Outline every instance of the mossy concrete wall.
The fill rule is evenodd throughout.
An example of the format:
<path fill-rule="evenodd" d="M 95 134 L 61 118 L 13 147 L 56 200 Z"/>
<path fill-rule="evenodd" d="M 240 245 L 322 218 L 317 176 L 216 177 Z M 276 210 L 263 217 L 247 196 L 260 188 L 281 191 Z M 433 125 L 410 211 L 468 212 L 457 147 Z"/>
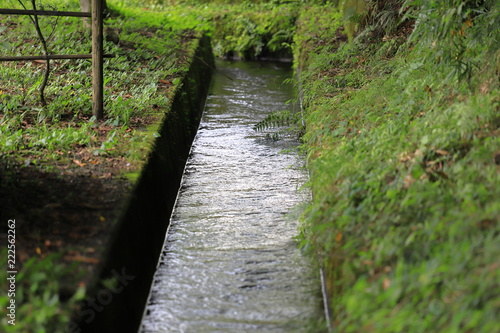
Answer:
<path fill-rule="evenodd" d="M 198 127 L 208 91 L 214 66 L 214 61 L 209 39 L 203 36 L 193 50 L 191 65 L 174 97 L 171 110 L 164 117 L 158 131 L 160 135 L 156 140 L 121 218 L 115 228 L 106 258 L 102 265 L 98 283 L 89 292 L 90 297 L 75 318 L 75 332 L 137 332 L 143 313 L 158 260 L 162 250 L 171 213 L 175 204 L 177 194 L 190 148 Z M 107 279 L 114 279 L 114 284 L 110 286 L 100 283 Z M 95 305 L 92 304 L 92 296 L 95 300 Z"/>

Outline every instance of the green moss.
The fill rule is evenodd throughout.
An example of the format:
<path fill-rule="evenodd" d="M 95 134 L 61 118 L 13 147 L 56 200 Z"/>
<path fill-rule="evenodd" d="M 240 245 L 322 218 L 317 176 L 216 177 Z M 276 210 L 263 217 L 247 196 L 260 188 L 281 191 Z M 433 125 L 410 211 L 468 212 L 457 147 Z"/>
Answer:
<path fill-rule="evenodd" d="M 127 172 L 129 173 L 124 173 L 123 176 L 128 179 L 131 183 L 135 184 L 139 178 L 140 176 L 140 172 Z"/>
<path fill-rule="evenodd" d="M 303 222 L 303 246 L 311 250 L 324 268 L 337 331 L 342 332 L 370 331 L 375 332 L 485 332 L 500 330 L 495 318 L 500 310 L 497 300 L 499 274 L 497 268 L 500 206 L 498 202 L 500 183 L 500 124 L 497 119 L 500 108 L 500 88 L 491 54 L 498 54 L 498 46 L 472 45 L 472 38 L 482 38 L 471 34 L 465 41 L 458 34 L 443 37 L 443 42 L 422 40 L 403 44 L 397 34 L 340 45 L 320 45 L 310 40 L 303 49 L 314 49 L 315 54 L 306 56 L 301 79 L 307 116 L 306 150 L 308 154 L 313 200 Z M 460 57 L 465 67 L 457 68 L 453 59 L 439 58 L 443 49 L 454 44 L 448 38 L 471 47 Z M 498 6 L 489 7 L 488 17 L 498 19 Z M 434 19 L 439 22 L 440 14 L 432 12 Z M 330 30 L 325 26 L 308 31 Z M 472 61 L 477 65 L 476 70 L 468 67 Z M 432 43 L 442 44 L 444 48 L 434 48 Z M 388 44 L 397 49 L 388 53 Z M 299 31 L 307 30 L 307 23 Z M 425 33 L 417 29 L 413 34 Z"/>

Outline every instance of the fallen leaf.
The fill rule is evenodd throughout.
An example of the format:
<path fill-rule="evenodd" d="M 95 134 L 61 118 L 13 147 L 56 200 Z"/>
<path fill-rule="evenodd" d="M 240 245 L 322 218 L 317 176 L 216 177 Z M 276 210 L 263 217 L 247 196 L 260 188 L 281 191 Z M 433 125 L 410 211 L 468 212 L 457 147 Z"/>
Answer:
<path fill-rule="evenodd" d="M 36 250 L 35 250 L 38 255 L 41 255 L 42 253 L 40 248 L 38 247 L 37 246 Z"/>
<path fill-rule="evenodd" d="M 99 260 L 95 258 L 89 257 L 80 256 L 80 255 L 71 256 L 67 255 L 69 256 L 64 256 L 64 259 L 68 261 L 75 261 L 92 264 L 96 264 L 99 263 Z"/>
<path fill-rule="evenodd" d="M 86 163 L 83 163 L 78 160 L 73 160 L 73 163 L 77 164 L 78 166 L 82 167 L 86 166 Z"/>
<path fill-rule="evenodd" d="M 409 175 L 406 175 L 404 179 L 403 178 L 404 188 L 407 189 L 415 182 L 415 180 L 411 174 L 407 174 Z"/>
<path fill-rule="evenodd" d="M 368 266 L 373 266 L 373 262 L 374 263 L 372 260 L 363 260 L 362 263 Z"/>
<path fill-rule="evenodd" d="M 483 230 L 487 230 L 495 226 L 495 220 L 486 218 L 482 220 L 476 224 L 479 229 Z"/>
<path fill-rule="evenodd" d="M 387 290 L 390 286 L 391 282 L 389 278 L 385 278 L 383 281 L 382 285 L 384 290 Z"/>
<path fill-rule="evenodd" d="M 167 84 L 171 84 L 171 82 L 167 80 L 165 80 L 159 79 L 159 81 L 158 79 L 159 83 Z"/>
<path fill-rule="evenodd" d="M 436 152 L 437 154 L 442 155 L 444 156 L 449 154 L 449 152 L 444 150 L 436 150 Z"/>
<path fill-rule="evenodd" d="M 339 244 L 342 240 L 342 233 L 340 232 L 335 236 L 335 239 Z"/>
<path fill-rule="evenodd" d="M 500 165 L 500 153 L 496 153 L 498 154 L 495 154 L 494 159 L 496 165 Z"/>
<path fill-rule="evenodd" d="M 106 173 L 98 177 L 101 179 L 106 178 L 111 178 L 112 176 L 112 174 L 110 173 Z"/>

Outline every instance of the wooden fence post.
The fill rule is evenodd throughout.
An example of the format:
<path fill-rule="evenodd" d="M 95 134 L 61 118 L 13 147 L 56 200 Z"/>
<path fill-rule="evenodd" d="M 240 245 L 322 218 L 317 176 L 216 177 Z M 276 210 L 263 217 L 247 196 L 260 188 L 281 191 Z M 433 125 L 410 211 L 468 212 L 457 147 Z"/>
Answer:
<path fill-rule="evenodd" d="M 103 103 L 104 88 L 103 77 L 103 0 L 92 0 L 91 11 L 92 44 L 92 94 L 93 98 L 92 111 L 93 115 L 98 119 L 102 119 L 104 106 Z"/>

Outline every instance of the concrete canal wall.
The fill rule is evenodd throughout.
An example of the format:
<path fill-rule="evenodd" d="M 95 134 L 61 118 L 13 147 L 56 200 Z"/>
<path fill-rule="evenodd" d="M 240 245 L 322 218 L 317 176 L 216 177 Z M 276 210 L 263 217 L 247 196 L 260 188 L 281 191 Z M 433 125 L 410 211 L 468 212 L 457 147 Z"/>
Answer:
<path fill-rule="evenodd" d="M 170 112 L 165 114 L 157 130 L 159 136 L 151 145 L 149 154 L 137 182 L 124 206 L 121 218 L 117 221 L 106 256 L 96 277 L 96 282 L 87 293 L 89 297 L 74 319 L 68 330 L 75 332 L 136 332 L 139 326 L 165 236 L 168 227 L 170 215 L 173 209 L 187 157 L 200 120 L 214 68 L 214 61 L 209 38 L 203 37 L 196 42 L 189 55 L 191 63 L 173 100 Z"/>

